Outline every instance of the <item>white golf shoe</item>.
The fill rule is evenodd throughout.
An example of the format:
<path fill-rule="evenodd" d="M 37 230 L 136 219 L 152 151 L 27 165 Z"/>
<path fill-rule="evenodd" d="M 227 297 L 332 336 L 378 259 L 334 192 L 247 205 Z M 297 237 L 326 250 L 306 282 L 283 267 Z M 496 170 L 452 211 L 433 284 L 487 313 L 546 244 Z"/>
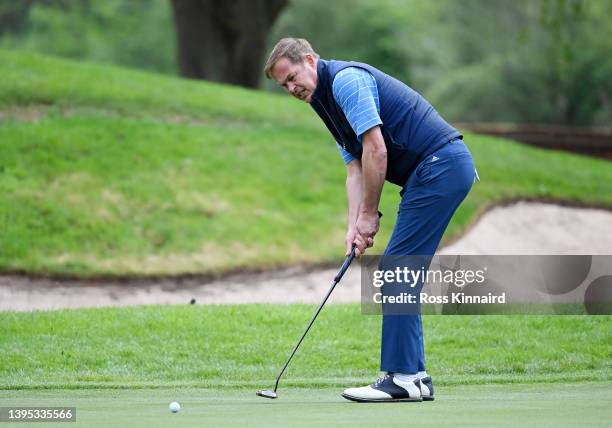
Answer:
<path fill-rule="evenodd" d="M 386 374 L 372 384 L 364 387 L 346 389 L 342 395 L 346 399 L 359 402 L 396 402 L 422 401 L 421 390 L 421 382 L 418 378 L 412 381 L 401 381 L 391 374 Z"/>

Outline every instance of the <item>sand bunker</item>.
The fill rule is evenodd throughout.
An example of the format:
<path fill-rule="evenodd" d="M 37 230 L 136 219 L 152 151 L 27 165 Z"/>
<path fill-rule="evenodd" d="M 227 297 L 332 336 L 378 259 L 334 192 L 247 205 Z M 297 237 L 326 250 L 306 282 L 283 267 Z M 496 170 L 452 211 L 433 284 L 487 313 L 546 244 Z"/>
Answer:
<path fill-rule="evenodd" d="M 167 279 L 158 281 L 126 284 L 109 282 L 84 283 L 77 281 L 58 281 L 43 279 L 32 279 L 16 276 L 0 276 L 0 310 L 14 310 L 19 311 L 82 307 L 123 306 L 145 304 L 189 304 L 193 298 L 197 304 L 230 303 L 318 303 L 329 287 L 336 272 L 337 268 L 312 271 L 296 268 L 272 273 L 234 275 L 218 281 L 205 283 L 197 279 L 177 280 Z M 573 208 L 541 203 L 521 202 L 506 206 L 497 207 L 484 214 L 476 224 L 458 241 L 441 249 L 440 254 L 612 254 L 612 213 L 601 209 Z M 354 264 L 331 296 L 330 302 L 358 302 L 360 298 L 360 272 L 358 264 Z"/>

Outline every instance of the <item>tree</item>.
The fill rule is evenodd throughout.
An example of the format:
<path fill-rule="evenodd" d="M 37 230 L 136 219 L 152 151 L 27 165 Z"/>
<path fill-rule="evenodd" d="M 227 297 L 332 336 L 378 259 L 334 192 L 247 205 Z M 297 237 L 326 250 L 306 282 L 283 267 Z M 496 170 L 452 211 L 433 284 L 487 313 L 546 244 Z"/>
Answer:
<path fill-rule="evenodd" d="M 288 2 L 287 0 L 172 0 L 177 35 L 178 61 L 181 73 L 185 77 L 203 79 L 240 85 L 253 88 L 257 87 L 262 75 L 263 58 L 265 54 L 267 33 L 282 10 Z"/>
<path fill-rule="evenodd" d="M 307 1 L 293 1 L 274 25 L 268 40 L 270 49 L 281 37 L 289 35 L 308 39 L 315 51 L 326 59 L 351 60 L 369 63 L 407 83 L 412 83 L 413 55 L 418 48 L 413 39 L 419 27 L 419 13 L 430 7 L 430 3 L 419 0 L 353 0 L 347 1 L 309 0 Z M 266 85 L 269 89 L 280 90 L 274 82 Z"/>
<path fill-rule="evenodd" d="M 0 0 L 0 35 L 9 32 L 19 33 L 24 31 L 31 6 L 33 0 L 25 0 L 20 2 L 16 2 L 9 0 Z"/>
<path fill-rule="evenodd" d="M 177 74 L 175 47 L 175 32 L 171 5 L 169 0 L 0 0 L 0 48 L 24 51 L 35 51 L 51 55 L 108 64 L 114 64 L 172 74 Z"/>
<path fill-rule="evenodd" d="M 435 4 L 443 6 L 440 23 L 449 30 L 444 45 L 450 47 L 452 71 L 429 85 L 425 94 L 451 120 L 539 123 L 587 126 L 597 124 L 608 125 L 610 116 L 610 73 L 612 69 L 612 44 L 610 37 L 606 37 L 612 27 L 608 18 L 612 10 L 612 3 L 606 0 L 466 0 L 460 1 L 446 0 Z"/>

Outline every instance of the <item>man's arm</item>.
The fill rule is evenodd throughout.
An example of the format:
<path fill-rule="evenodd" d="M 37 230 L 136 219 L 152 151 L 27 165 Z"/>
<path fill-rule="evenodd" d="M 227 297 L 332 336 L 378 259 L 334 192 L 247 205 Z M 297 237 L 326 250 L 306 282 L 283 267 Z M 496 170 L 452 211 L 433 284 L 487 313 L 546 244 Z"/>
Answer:
<path fill-rule="evenodd" d="M 355 241 L 356 230 L 356 225 L 359 212 L 363 197 L 363 179 L 361 163 L 360 159 L 355 159 L 346 165 L 347 169 L 346 187 L 348 203 L 348 216 L 347 223 L 346 246 L 346 256 L 350 254 L 353 242 Z"/>
<path fill-rule="evenodd" d="M 347 233 L 347 247 L 349 247 L 349 236 L 354 236 L 353 240 L 357 247 L 356 254 L 363 254 L 366 248 L 373 245 L 373 238 L 378 230 L 379 223 L 378 214 L 378 206 L 383 185 L 386 174 L 387 160 L 386 146 L 379 126 L 382 122 L 379 111 L 379 104 L 376 80 L 368 71 L 357 67 L 347 67 L 336 74 L 332 86 L 334 98 L 341 108 L 363 149 L 359 169 L 361 176 L 361 193 L 360 204 L 351 203 L 349 198 L 349 229 Z M 357 186 L 355 178 L 351 184 L 351 188 L 355 189 Z M 347 165 L 355 161 L 344 159 Z M 356 230 L 350 230 L 353 223 Z M 356 189 L 348 193 L 356 194 Z"/>
<path fill-rule="evenodd" d="M 362 254 L 366 248 L 373 246 L 373 239 L 379 228 L 379 223 L 378 208 L 386 174 L 387 164 L 387 152 L 383 137 L 379 126 L 375 126 L 364 133 L 362 141 L 363 147 L 361 162 L 363 194 L 362 202 L 359 208 L 356 224 L 356 232 L 355 242 L 358 248 L 357 254 Z"/>

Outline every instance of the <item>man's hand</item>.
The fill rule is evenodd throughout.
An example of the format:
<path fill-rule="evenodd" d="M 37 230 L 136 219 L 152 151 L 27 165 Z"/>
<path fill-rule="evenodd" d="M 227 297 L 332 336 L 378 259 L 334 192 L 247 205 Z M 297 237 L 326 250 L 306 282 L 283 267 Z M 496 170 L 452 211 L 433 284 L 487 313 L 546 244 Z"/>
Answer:
<path fill-rule="evenodd" d="M 378 212 L 371 213 L 363 211 L 359 214 L 356 224 L 355 237 L 353 241 L 357 246 L 356 255 L 360 255 L 364 253 L 366 249 L 373 246 L 374 242 L 374 237 L 379 229 L 380 220 Z"/>

